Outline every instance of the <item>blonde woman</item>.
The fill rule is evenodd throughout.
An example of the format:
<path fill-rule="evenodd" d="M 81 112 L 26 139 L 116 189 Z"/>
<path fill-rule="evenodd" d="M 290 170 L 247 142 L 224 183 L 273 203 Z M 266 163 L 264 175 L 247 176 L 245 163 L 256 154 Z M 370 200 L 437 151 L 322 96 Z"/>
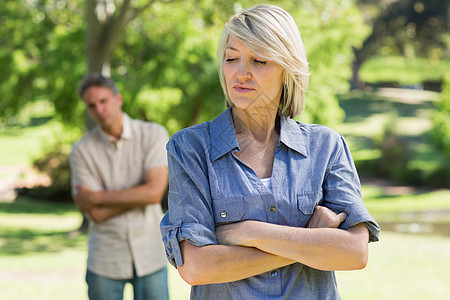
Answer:
<path fill-rule="evenodd" d="M 167 145 L 169 165 L 169 209 L 161 223 L 161 230 L 169 261 L 176 266 L 181 277 L 192 286 L 191 299 L 340 299 L 333 270 L 353 270 L 365 268 L 368 258 L 368 242 L 378 240 L 379 227 L 362 203 L 359 180 L 350 153 L 342 136 L 327 127 L 296 122 L 292 118 L 301 114 L 309 75 L 305 52 L 298 28 L 290 15 L 278 6 L 260 5 L 233 16 L 226 25 L 218 51 L 219 73 L 228 109 L 212 121 L 185 129 L 174 135 Z"/>

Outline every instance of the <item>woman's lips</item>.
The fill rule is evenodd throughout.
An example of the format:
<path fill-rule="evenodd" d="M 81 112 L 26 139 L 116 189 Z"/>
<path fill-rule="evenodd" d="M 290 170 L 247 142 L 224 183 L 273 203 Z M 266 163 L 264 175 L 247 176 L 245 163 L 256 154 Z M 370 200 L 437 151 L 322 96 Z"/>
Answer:
<path fill-rule="evenodd" d="M 239 93 L 246 93 L 254 91 L 255 89 L 250 87 L 238 85 L 237 85 L 233 87 L 234 90 Z"/>

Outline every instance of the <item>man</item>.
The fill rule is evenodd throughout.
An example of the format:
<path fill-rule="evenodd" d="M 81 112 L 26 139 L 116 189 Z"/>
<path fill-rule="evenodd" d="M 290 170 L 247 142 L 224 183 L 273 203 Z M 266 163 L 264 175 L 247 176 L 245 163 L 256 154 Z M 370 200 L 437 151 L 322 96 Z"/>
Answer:
<path fill-rule="evenodd" d="M 98 126 L 76 143 L 73 147 L 70 157 L 72 177 L 72 191 L 74 200 L 78 208 L 89 217 L 89 237 L 86 281 L 88 285 L 88 295 L 91 300 L 104 300 L 123 299 L 124 286 L 128 282 L 133 285 L 134 299 L 168 299 L 167 273 L 164 249 L 159 231 L 159 224 L 162 214 L 160 202 L 167 186 L 168 174 L 165 146 L 168 136 L 166 129 L 158 124 L 134 120 L 122 111 L 123 100 L 115 85 L 114 81 L 99 74 L 89 74 L 83 78 L 78 91 L 90 115 Z"/>

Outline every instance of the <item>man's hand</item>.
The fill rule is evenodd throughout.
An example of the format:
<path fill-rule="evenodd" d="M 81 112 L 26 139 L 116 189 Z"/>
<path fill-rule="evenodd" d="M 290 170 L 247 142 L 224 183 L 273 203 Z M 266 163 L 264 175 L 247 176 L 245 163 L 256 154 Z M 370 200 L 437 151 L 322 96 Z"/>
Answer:
<path fill-rule="evenodd" d="M 309 228 L 338 228 L 341 223 L 345 221 L 347 214 L 343 212 L 339 214 L 337 214 L 333 211 L 323 206 L 316 206 L 313 214 L 307 226 Z"/>
<path fill-rule="evenodd" d="M 74 196 L 74 201 L 80 211 L 88 212 L 86 211 L 88 211 L 96 205 L 100 204 L 99 201 L 99 192 L 92 191 L 91 189 L 86 186 L 82 185 L 77 185 L 73 187 L 75 188 L 77 192 Z"/>

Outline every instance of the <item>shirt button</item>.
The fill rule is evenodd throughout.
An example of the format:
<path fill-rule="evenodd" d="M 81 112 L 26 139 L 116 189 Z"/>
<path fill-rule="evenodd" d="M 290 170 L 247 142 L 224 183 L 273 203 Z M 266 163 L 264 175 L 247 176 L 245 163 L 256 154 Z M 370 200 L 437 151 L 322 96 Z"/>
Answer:
<path fill-rule="evenodd" d="M 278 276 L 278 272 L 276 271 L 272 271 L 271 273 L 271 277 L 277 277 Z"/>
<path fill-rule="evenodd" d="M 269 209 L 271 212 L 275 212 L 276 211 L 276 207 L 272 205 L 269 207 Z"/>
<path fill-rule="evenodd" d="M 222 211 L 220 214 L 220 215 L 222 218 L 226 218 L 227 216 L 227 212 L 226 211 Z"/>

